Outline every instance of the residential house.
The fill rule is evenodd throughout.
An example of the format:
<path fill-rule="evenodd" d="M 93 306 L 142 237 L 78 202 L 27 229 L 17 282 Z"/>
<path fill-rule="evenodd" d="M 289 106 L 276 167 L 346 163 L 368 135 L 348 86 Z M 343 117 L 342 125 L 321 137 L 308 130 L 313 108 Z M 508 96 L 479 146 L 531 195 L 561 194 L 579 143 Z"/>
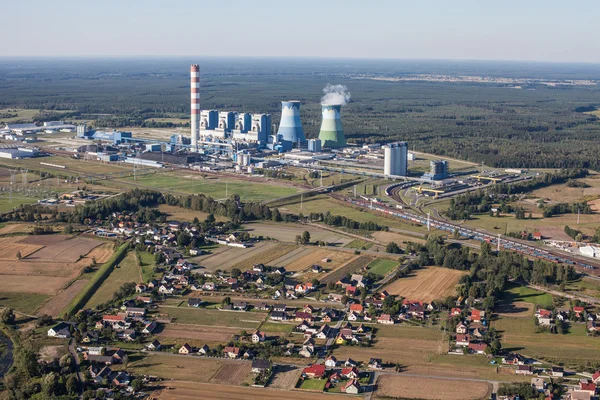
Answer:
<path fill-rule="evenodd" d="M 228 346 L 223 349 L 223 353 L 228 357 L 233 359 L 238 358 L 240 354 L 240 348 L 232 346 Z"/>
<path fill-rule="evenodd" d="M 137 335 L 135 330 L 133 329 L 125 329 L 125 330 L 118 332 L 117 333 L 117 338 L 121 340 L 128 341 L 133 341 L 136 339 Z"/>
<path fill-rule="evenodd" d="M 246 301 L 236 301 L 233 303 L 233 307 L 235 310 L 244 311 L 248 308 L 248 305 Z"/>
<path fill-rule="evenodd" d="M 456 333 L 460 334 L 464 334 L 467 333 L 468 327 L 463 323 L 459 323 L 456 327 Z"/>
<path fill-rule="evenodd" d="M 142 302 L 146 304 L 152 304 L 153 302 L 152 298 L 149 296 L 138 296 L 137 295 L 136 300 Z"/>
<path fill-rule="evenodd" d="M 341 376 L 347 379 L 354 379 L 359 377 L 359 372 L 356 366 L 353 366 L 349 367 L 343 368 L 341 372 Z"/>
<path fill-rule="evenodd" d="M 210 351 L 210 349 L 208 345 L 204 344 L 198 351 L 198 354 L 203 355 L 207 355 Z"/>
<path fill-rule="evenodd" d="M 71 325 L 65 322 L 61 322 L 51 328 L 47 331 L 47 336 L 50 337 L 61 338 L 63 339 L 72 337 L 69 329 Z"/>
<path fill-rule="evenodd" d="M 382 314 L 378 317 L 377 318 L 377 323 L 381 324 L 390 325 L 394 324 L 394 321 L 392 317 L 388 314 Z"/>
<path fill-rule="evenodd" d="M 81 342 L 84 343 L 88 344 L 89 343 L 94 343 L 98 341 L 98 333 L 94 331 L 87 331 L 82 335 Z"/>
<path fill-rule="evenodd" d="M 273 307 L 273 311 L 278 312 L 286 312 L 287 308 L 286 304 L 275 304 Z"/>
<path fill-rule="evenodd" d="M 303 306 L 302 312 L 310 314 L 313 314 L 315 311 L 314 307 L 309 304 L 307 304 Z"/>
<path fill-rule="evenodd" d="M 533 388 L 539 392 L 543 392 L 546 390 L 547 386 L 545 379 L 541 378 L 532 378 L 531 380 L 531 384 Z"/>
<path fill-rule="evenodd" d="M 579 387 L 578 391 L 583 392 L 589 393 L 592 396 L 594 396 L 596 392 L 596 387 L 595 383 L 588 379 L 581 379 L 579 382 Z"/>
<path fill-rule="evenodd" d="M 574 311 L 578 319 L 584 312 L 585 310 L 585 307 L 579 306 L 575 306 L 574 308 L 573 306 L 573 311 Z"/>
<path fill-rule="evenodd" d="M 364 310 L 362 304 L 358 303 L 354 303 L 350 305 L 349 310 L 351 312 L 358 314 L 362 314 Z"/>
<path fill-rule="evenodd" d="M 316 335 L 317 338 L 320 339 L 325 339 L 329 338 L 332 332 L 332 330 L 327 324 L 323 324 L 325 325 L 322 325 L 319 331 Z"/>
<path fill-rule="evenodd" d="M 318 265 L 317 266 L 316 264 L 311 266 L 311 271 L 314 273 L 319 273 L 323 271 L 322 267 Z"/>
<path fill-rule="evenodd" d="M 270 318 L 273 320 L 275 320 L 282 321 L 287 320 L 287 315 L 285 312 L 273 311 L 271 314 Z"/>
<path fill-rule="evenodd" d="M 351 394 L 357 394 L 361 391 L 360 385 L 358 379 L 353 379 L 351 380 L 350 380 L 340 389 L 342 393 Z"/>
<path fill-rule="evenodd" d="M 264 342 L 266 339 L 266 334 L 263 332 L 256 330 L 252 335 L 251 339 L 253 343 L 257 343 Z"/>
<path fill-rule="evenodd" d="M 357 367 L 358 365 L 358 363 L 350 358 L 349 358 L 344 362 L 344 366 L 347 367 Z"/>
<path fill-rule="evenodd" d="M 321 364 L 313 364 L 308 367 L 304 368 L 302 372 L 302 375 L 309 378 L 316 379 L 322 378 L 325 374 L 325 365 Z"/>
<path fill-rule="evenodd" d="M 344 295 L 335 293 L 329 293 L 328 295 L 328 299 L 332 301 L 341 303 L 341 301 Z"/>
<path fill-rule="evenodd" d="M 201 306 L 202 302 L 203 301 L 199 298 L 193 297 L 189 298 L 187 303 L 188 307 L 192 307 L 197 308 Z"/>
<path fill-rule="evenodd" d="M 518 354 L 510 354 L 503 357 L 502 362 L 503 364 L 516 365 L 525 365 L 526 361 L 526 359 L 522 356 Z"/>
<path fill-rule="evenodd" d="M 161 349 L 161 345 L 159 341 L 155 339 L 150 343 L 147 346 L 146 344 L 146 349 L 150 351 L 157 351 Z"/>
<path fill-rule="evenodd" d="M 127 316 L 132 317 L 144 317 L 146 313 L 146 309 L 142 307 L 127 307 L 126 310 Z"/>
<path fill-rule="evenodd" d="M 450 314 L 452 316 L 460 316 L 462 312 L 463 311 L 459 308 L 455 307 L 451 309 Z"/>
<path fill-rule="evenodd" d="M 264 371 L 266 371 L 270 369 L 272 364 L 269 360 L 263 359 L 254 359 L 252 362 L 252 372 L 256 373 L 260 373 Z"/>
<path fill-rule="evenodd" d="M 588 320 L 586 323 L 586 329 L 590 332 L 596 332 L 600 331 L 600 325 L 595 321 Z"/>
<path fill-rule="evenodd" d="M 332 355 L 330 356 L 328 356 L 325 361 L 325 366 L 328 368 L 335 368 L 337 364 L 337 359 Z"/>
<path fill-rule="evenodd" d="M 295 289 L 298 284 L 299 283 L 295 280 L 289 278 L 284 280 L 284 288 L 288 290 L 295 290 Z"/>
<path fill-rule="evenodd" d="M 535 314 L 539 324 L 542 325 L 547 326 L 551 325 L 552 321 L 552 312 L 548 310 L 542 309 L 538 309 Z"/>
<path fill-rule="evenodd" d="M 550 372 L 551 376 L 558 377 L 564 377 L 564 368 L 562 367 L 552 367 Z"/>
<path fill-rule="evenodd" d="M 358 320 L 358 316 L 352 311 L 350 311 L 347 315 L 348 322 L 349 321 L 356 321 Z"/>
<path fill-rule="evenodd" d="M 340 333 L 339 333 L 342 338 L 346 340 L 352 340 L 354 337 L 354 335 L 351 328 L 344 328 L 340 330 Z"/>
<path fill-rule="evenodd" d="M 592 376 L 592 381 L 597 385 L 599 385 L 600 383 L 600 370 L 598 371 L 596 371 Z"/>
<path fill-rule="evenodd" d="M 344 277 L 337 281 L 335 285 L 339 285 L 344 289 L 348 288 L 347 287 L 352 285 L 352 283 L 351 279 L 346 276 L 344 276 Z"/>
<path fill-rule="evenodd" d="M 185 343 L 179 348 L 178 353 L 181 354 L 188 355 L 186 354 L 191 354 L 193 351 L 192 347 L 189 344 Z"/>
<path fill-rule="evenodd" d="M 281 275 L 285 275 L 286 273 L 286 269 L 283 267 L 278 267 L 274 269 L 273 272 L 274 273 Z"/>
<path fill-rule="evenodd" d="M 378 358 L 372 358 L 369 360 L 368 367 L 370 369 L 374 369 L 376 370 L 383 369 L 383 367 L 382 360 Z"/>
<path fill-rule="evenodd" d="M 469 351 L 475 354 L 485 354 L 485 352 L 488 346 L 484 343 L 478 343 L 471 342 L 468 346 Z"/>
<path fill-rule="evenodd" d="M 456 346 L 467 347 L 469 346 L 470 342 L 470 338 L 468 334 L 457 334 L 456 337 Z"/>
<path fill-rule="evenodd" d="M 471 310 L 470 318 L 471 322 L 481 322 L 484 318 L 485 315 L 485 311 L 474 309 Z"/>
<path fill-rule="evenodd" d="M 515 374 L 522 375 L 533 375 L 533 370 L 532 366 L 528 365 L 518 365 L 515 371 Z"/>
<path fill-rule="evenodd" d="M 265 268 L 264 264 L 254 264 L 252 268 L 253 271 L 260 272 L 265 272 Z"/>
<path fill-rule="evenodd" d="M 123 387 L 128 386 L 131 380 L 129 374 L 125 371 L 121 371 L 117 372 L 114 372 L 110 374 L 110 378 L 109 378 L 111 383 L 116 386 Z"/>
<path fill-rule="evenodd" d="M 136 293 L 142 293 L 149 289 L 148 288 L 147 285 L 140 283 L 136 285 Z"/>
<path fill-rule="evenodd" d="M 158 324 L 156 321 L 152 321 L 150 322 L 146 322 L 144 327 L 141 332 L 144 334 L 148 335 L 153 333 L 156 328 L 157 328 Z"/>
<path fill-rule="evenodd" d="M 214 291 L 216 288 L 216 286 L 214 282 L 206 282 L 202 285 L 202 289 L 205 290 L 210 291 Z"/>
<path fill-rule="evenodd" d="M 271 310 L 271 306 L 268 304 L 264 302 L 259 302 L 261 303 L 256 304 L 254 308 L 257 310 L 264 311 L 269 311 Z"/>

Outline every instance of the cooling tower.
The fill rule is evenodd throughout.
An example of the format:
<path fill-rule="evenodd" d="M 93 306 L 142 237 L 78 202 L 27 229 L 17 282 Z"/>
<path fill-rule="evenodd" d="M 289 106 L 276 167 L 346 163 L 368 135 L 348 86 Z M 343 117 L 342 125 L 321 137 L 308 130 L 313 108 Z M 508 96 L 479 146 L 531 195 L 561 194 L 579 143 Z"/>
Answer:
<path fill-rule="evenodd" d="M 200 72 L 198 64 L 192 64 L 190 68 L 190 81 L 191 103 L 191 139 L 192 151 L 198 151 L 198 144 L 200 125 L 200 103 L 199 86 Z"/>
<path fill-rule="evenodd" d="M 282 101 L 282 108 L 281 119 L 278 132 L 278 135 L 282 135 L 283 140 L 290 141 L 294 143 L 301 142 L 306 142 L 305 137 L 300 118 L 300 101 Z"/>
<path fill-rule="evenodd" d="M 322 147 L 336 148 L 345 147 L 346 145 L 346 141 L 341 122 L 340 110 L 342 105 L 322 104 L 322 123 L 319 135 L 319 138 L 322 143 Z"/>

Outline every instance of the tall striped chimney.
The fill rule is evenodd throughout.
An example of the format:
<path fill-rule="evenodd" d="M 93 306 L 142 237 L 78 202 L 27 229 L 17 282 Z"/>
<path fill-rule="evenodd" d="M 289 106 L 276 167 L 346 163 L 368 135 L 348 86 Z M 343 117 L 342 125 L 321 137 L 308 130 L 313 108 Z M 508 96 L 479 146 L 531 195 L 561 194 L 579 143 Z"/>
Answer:
<path fill-rule="evenodd" d="M 198 145 L 200 125 L 200 96 L 199 92 L 200 86 L 200 72 L 198 64 L 192 64 L 190 68 L 190 76 L 191 106 L 191 141 L 192 151 L 198 151 Z"/>

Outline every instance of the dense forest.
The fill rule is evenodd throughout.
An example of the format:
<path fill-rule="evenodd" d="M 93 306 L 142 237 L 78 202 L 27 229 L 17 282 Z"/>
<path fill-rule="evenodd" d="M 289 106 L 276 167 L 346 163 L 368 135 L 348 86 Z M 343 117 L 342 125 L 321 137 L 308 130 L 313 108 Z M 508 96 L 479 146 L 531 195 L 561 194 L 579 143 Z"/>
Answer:
<path fill-rule="evenodd" d="M 345 84 L 352 94 L 351 102 L 342 109 L 343 124 L 350 143 L 377 142 L 406 139 L 414 149 L 479 162 L 496 167 L 600 168 L 600 119 L 589 112 L 600 106 L 600 89 L 595 85 L 549 85 L 536 81 L 519 84 L 428 82 L 423 81 L 399 82 L 384 80 L 414 74 L 445 74 L 554 79 L 600 79 L 599 73 L 591 67 L 570 65 L 468 62 L 454 63 L 401 61 L 273 60 L 214 59 L 192 60 L 178 59 L 72 60 L 68 62 L 36 60 L 21 61 L 3 60 L 0 65 L 0 109 L 21 108 L 48 110 L 35 119 L 87 119 L 95 126 L 186 126 L 189 109 L 188 68 L 190 61 L 202 62 L 201 97 L 202 107 L 249 112 L 269 112 L 277 124 L 280 114 L 280 101 L 293 97 L 302 101 L 303 126 L 309 138 L 317 136 L 321 121 L 319 99 L 327 82 Z M 183 118 L 180 122 L 152 121 L 156 118 Z"/>

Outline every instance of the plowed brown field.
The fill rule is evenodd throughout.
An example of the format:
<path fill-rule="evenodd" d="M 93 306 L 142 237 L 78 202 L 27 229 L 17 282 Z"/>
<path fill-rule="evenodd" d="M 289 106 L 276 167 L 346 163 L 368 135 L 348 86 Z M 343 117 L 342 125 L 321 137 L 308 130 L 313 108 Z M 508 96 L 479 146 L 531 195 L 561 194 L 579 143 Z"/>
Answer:
<path fill-rule="evenodd" d="M 428 399 L 451 400 L 463 400 L 487 398 L 490 388 L 490 384 L 484 382 L 466 381 L 460 381 L 445 379 L 423 378 L 403 376 L 383 375 L 377 380 L 378 388 L 376 392 L 377 397 L 382 396 L 397 398 L 411 398 Z"/>

